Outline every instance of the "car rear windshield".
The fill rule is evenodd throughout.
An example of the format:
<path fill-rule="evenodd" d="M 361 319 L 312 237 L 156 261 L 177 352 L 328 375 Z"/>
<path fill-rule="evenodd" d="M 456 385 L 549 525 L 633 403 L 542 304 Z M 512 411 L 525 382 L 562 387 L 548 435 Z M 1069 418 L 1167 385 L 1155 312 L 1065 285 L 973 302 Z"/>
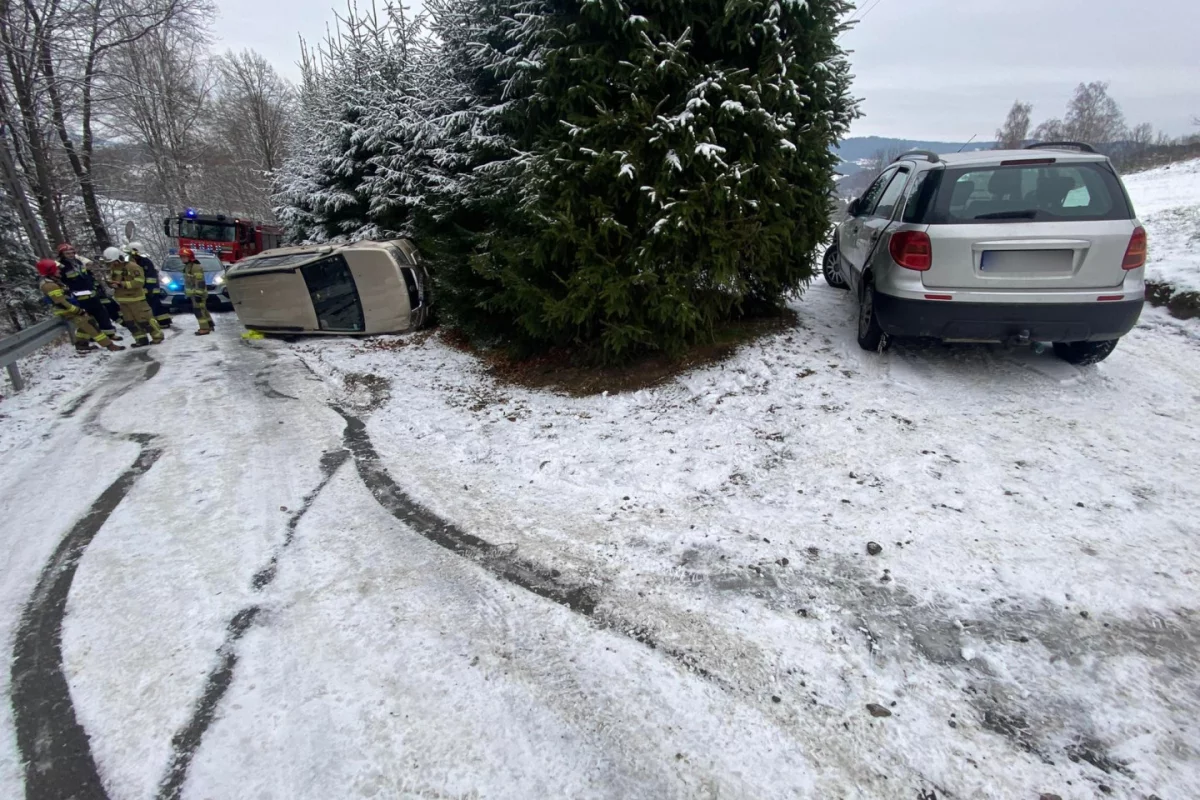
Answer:
<path fill-rule="evenodd" d="M 1107 164 L 1095 162 L 1056 164 L 988 166 L 945 169 L 920 198 L 912 198 L 922 206 L 914 213 L 930 224 L 991 224 L 1009 222 L 1026 222 L 1126 220 L 1132 218 L 1132 212 L 1118 178 Z"/>

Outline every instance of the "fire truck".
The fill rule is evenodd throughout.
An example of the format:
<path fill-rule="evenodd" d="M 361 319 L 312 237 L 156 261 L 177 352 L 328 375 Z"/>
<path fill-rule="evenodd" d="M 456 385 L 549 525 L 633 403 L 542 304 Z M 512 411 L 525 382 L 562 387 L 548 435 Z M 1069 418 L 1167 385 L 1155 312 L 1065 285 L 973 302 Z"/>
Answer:
<path fill-rule="evenodd" d="M 261 223 L 241 217 L 230 217 L 224 214 L 200 214 L 194 209 L 189 208 L 176 216 L 164 219 L 164 232 L 168 238 L 177 240 L 177 248 L 190 248 L 197 252 L 210 252 L 224 262 L 231 263 L 279 246 L 283 231 L 281 227 Z"/>

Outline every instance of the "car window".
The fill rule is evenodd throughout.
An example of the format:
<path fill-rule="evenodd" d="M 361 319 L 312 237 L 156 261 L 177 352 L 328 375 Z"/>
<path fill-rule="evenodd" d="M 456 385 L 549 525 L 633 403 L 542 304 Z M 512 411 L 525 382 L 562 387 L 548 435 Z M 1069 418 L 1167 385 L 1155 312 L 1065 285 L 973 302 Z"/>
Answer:
<path fill-rule="evenodd" d="M 947 170 L 942 180 L 931 221 L 951 224 L 1074 220 L 1083 221 L 1128 219 L 1133 216 L 1115 174 L 1105 164 L 1089 162 L 1063 165 L 993 166 Z"/>
<path fill-rule="evenodd" d="M 362 332 L 365 328 L 363 310 L 353 275 L 344 257 L 340 254 L 334 254 L 318 261 L 306 264 L 299 268 L 309 291 L 320 330 L 331 331 Z"/>
<path fill-rule="evenodd" d="M 874 209 L 886 186 L 894 173 L 894 170 L 888 170 L 881 174 L 868 188 L 860 198 L 858 206 L 858 216 L 862 216 L 869 215 Z"/>
<path fill-rule="evenodd" d="M 924 190 L 931 185 L 930 176 L 934 173 L 930 170 L 926 170 L 913 178 L 909 183 L 905 193 L 904 208 L 902 215 L 902 221 L 908 223 L 915 223 L 919 222 L 924 213 L 924 207 L 928 202 L 929 192 Z"/>
<path fill-rule="evenodd" d="M 909 172 L 906 168 L 900 168 L 884 190 L 876 207 L 872 213 L 873 217 L 888 219 L 892 217 L 908 180 Z"/>
<path fill-rule="evenodd" d="M 402 267 L 401 272 L 405 282 L 408 295 L 410 310 L 417 310 L 423 303 L 423 298 L 418 279 L 413 269 L 406 267 Z"/>

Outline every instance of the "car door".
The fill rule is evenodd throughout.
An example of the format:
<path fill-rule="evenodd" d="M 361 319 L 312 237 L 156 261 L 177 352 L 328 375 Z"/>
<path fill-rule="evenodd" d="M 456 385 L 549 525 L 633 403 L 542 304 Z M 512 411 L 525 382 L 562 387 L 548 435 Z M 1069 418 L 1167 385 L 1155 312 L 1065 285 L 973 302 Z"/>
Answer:
<path fill-rule="evenodd" d="M 863 219 L 860 236 L 860 246 L 863 250 L 862 263 L 868 266 L 879 251 L 881 242 L 896 216 L 898 207 L 903 205 L 904 192 L 912 170 L 907 166 L 899 166 L 893 173 L 875 205 Z M 860 277 L 865 268 L 859 270 Z"/>
<path fill-rule="evenodd" d="M 839 251 L 842 259 L 841 270 L 853 289 L 857 290 L 859 279 L 869 252 L 864 246 L 865 225 L 878 202 L 884 190 L 895 175 L 898 168 L 892 166 L 878 176 L 856 202 L 857 206 L 853 215 L 839 226 Z"/>

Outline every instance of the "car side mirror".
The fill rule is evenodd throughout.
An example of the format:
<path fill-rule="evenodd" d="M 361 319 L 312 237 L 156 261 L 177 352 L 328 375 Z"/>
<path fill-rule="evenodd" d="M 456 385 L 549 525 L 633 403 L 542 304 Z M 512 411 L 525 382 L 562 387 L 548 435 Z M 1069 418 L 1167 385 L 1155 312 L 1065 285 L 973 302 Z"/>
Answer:
<path fill-rule="evenodd" d="M 860 198 L 855 198 L 850 201 L 847 207 L 847 214 L 851 217 L 857 217 L 860 205 Z"/>

